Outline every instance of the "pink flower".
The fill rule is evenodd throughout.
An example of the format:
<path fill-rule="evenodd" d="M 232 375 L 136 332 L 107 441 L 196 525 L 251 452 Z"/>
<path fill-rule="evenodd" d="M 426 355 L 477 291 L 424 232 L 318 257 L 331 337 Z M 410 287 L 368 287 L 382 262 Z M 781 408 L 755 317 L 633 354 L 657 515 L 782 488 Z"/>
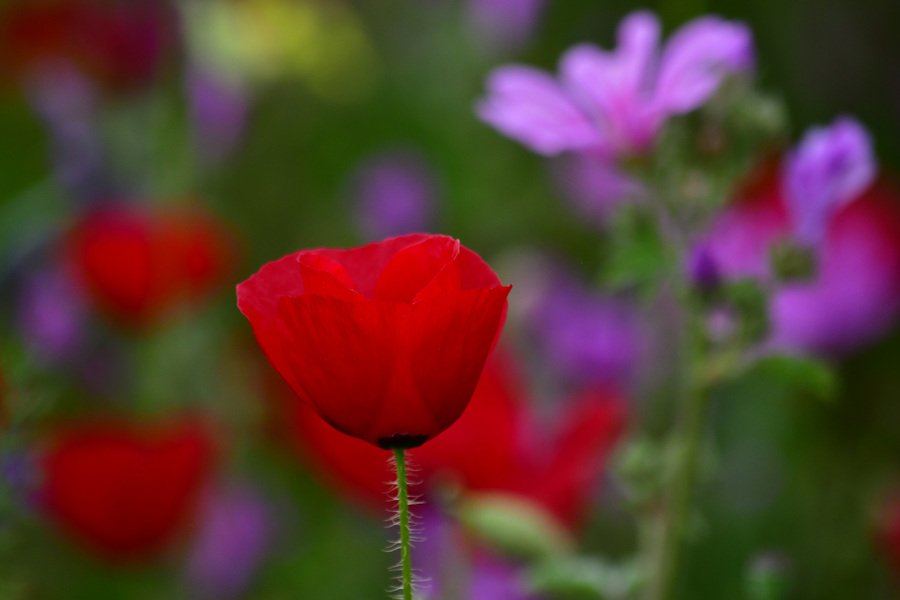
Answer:
<path fill-rule="evenodd" d="M 804 136 L 798 147 L 788 156 L 783 168 L 782 186 L 787 208 L 791 216 L 798 241 L 815 246 L 819 245 L 828 228 L 828 222 L 837 211 L 855 199 L 870 186 L 875 177 L 877 168 L 868 132 L 852 117 L 840 117 L 829 127 L 812 128 Z"/>
<path fill-rule="evenodd" d="M 698 18 L 682 27 L 660 49 L 660 23 L 652 12 L 638 11 L 627 16 L 617 30 L 618 47 L 610 52 L 585 43 L 571 49 L 561 58 L 559 79 L 532 67 L 514 65 L 498 68 L 487 78 L 488 96 L 477 105 L 478 115 L 486 122 L 540 154 L 554 155 L 564 151 L 589 151 L 608 156 L 647 152 L 653 145 L 668 117 L 693 111 L 709 99 L 728 75 L 749 70 L 753 64 L 752 38 L 747 26 L 712 16 Z"/>
<path fill-rule="evenodd" d="M 900 212 L 897 208 L 898 190 L 884 182 L 880 182 L 836 212 L 824 230 L 816 276 L 812 281 L 792 283 L 778 287 L 770 299 L 769 314 L 771 325 L 770 346 L 785 350 L 840 354 L 850 352 L 885 334 L 900 312 Z M 784 196 L 776 170 L 771 168 L 744 191 L 738 202 L 718 220 L 708 238 L 709 253 L 724 278 L 752 277 L 759 279 L 770 279 L 769 252 L 772 244 L 792 234 L 789 202 Z"/>

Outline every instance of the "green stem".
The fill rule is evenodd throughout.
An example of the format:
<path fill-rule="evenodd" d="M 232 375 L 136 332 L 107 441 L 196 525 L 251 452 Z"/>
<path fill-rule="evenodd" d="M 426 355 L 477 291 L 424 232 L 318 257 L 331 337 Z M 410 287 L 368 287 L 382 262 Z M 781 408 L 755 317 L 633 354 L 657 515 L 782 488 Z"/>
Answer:
<path fill-rule="evenodd" d="M 661 505 L 652 519 L 649 543 L 651 548 L 650 578 L 646 592 L 646 600 L 668 600 L 672 597 L 684 542 L 684 538 L 691 512 L 691 503 L 697 478 L 703 439 L 708 388 L 704 366 L 709 357 L 705 354 L 701 337 L 703 312 L 697 304 L 686 279 L 682 277 L 677 280 L 677 293 L 684 312 L 684 328 L 681 347 L 683 380 L 680 397 L 680 409 L 675 431 L 671 434 L 669 452 L 674 451 L 672 478 L 661 500 Z"/>
<path fill-rule="evenodd" d="M 702 440 L 706 401 L 706 395 L 702 389 L 696 389 L 688 399 L 680 429 L 675 435 L 677 456 L 673 480 L 661 511 L 657 518 L 658 533 L 654 536 L 657 546 L 654 569 L 647 595 L 648 600 L 668 600 L 672 595 L 684 540 L 685 531 L 690 518 L 692 497 L 696 483 Z"/>
<path fill-rule="evenodd" d="M 410 532 L 409 505 L 405 453 L 404 449 L 394 449 L 397 477 L 398 503 L 401 549 L 402 587 L 402 600 L 412 600 L 412 577 L 410 543 Z"/>

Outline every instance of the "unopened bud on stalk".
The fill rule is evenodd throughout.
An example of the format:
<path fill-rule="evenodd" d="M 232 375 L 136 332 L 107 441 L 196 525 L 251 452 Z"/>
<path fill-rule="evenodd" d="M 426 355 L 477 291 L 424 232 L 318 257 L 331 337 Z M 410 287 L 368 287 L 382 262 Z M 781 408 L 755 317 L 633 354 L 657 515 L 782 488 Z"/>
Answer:
<path fill-rule="evenodd" d="M 786 240 L 771 247 L 770 259 L 773 271 L 779 281 L 784 283 L 805 282 L 815 278 L 817 271 L 817 257 L 814 249 L 808 246 L 802 245 L 792 240 Z"/>
<path fill-rule="evenodd" d="M 787 597 L 787 592 L 790 579 L 790 561 L 782 554 L 775 552 L 766 552 L 756 556 L 748 566 L 745 583 L 746 587 L 746 595 L 749 600 L 780 600 Z"/>
<path fill-rule="evenodd" d="M 572 550 L 574 543 L 566 529 L 539 505 L 515 495 L 499 493 L 482 493 L 465 496 L 458 505 L 455 513 L 464 527 L 499 550 L 519 558 L 543 559 L 566 554 Z"/>

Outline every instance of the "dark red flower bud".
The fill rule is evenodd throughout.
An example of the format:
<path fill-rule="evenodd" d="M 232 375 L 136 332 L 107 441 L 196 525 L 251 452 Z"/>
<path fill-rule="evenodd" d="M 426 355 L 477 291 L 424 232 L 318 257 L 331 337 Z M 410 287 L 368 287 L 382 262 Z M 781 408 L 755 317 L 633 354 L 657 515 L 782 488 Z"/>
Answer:
<path fill-rule="evenodd" d="M 72 537 L 100 557 L 112 562 L 130 562 L 148 559 L 166 548 L 190 521 L 201 492 L 211 472 L 215 451 L 209 433 L 194 420 L 185 420 L 151 426 L 108 420 L 71 424 L 52 434 L 42 455 L 43 482 L 40 494 L 41 505 L 48 516 Z"/>
<path fill-rule="evenodd" d="M 510 286 L 502 286 L 494 271 L 477 255 L 450 237 L 413 234 L 347 250 L 324 249 L 301 251 L 268 264 L 237 288 L 238 306 L 251 323 L 257 340 L 272 364 L 302 400 L 338 430 L 381 447 L 415 447 L 434 437 L 455 422 L 469 402 L 486 360 L 502 329 Z"/>
<path fill-rule="evenodd" d="M 234 264 L 235 254 L 232 238 L 222 225 L 207 214 L 197 211 L 175 211 L 152 213 L 136 209 L 116 208 L 94 212 L 77 225 L 67 241 L 66 255 L 92 299 L 99 309 L 120 323 L 132 327 L 142 327 L 157 321 L 162 315 L 179 303 L 201 300 L 226 279 Z"/>

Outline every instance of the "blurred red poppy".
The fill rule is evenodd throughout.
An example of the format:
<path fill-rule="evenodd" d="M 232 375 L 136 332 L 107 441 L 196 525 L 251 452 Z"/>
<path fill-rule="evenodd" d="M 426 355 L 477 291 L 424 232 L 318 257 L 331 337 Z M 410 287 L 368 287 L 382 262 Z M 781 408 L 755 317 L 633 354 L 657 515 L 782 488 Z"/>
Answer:
<path fill-rule="evenodd" d="M 181 303 L 200 301 L 224 282 L 234 267 L 236 254 L 232 237 L 219 222 L 210 215 L 196 210 L 173 210 L 155 213 L 135 208 L 108 208 L 93 212 L 76 225 L 67 240 L 65 255 L 96 306 L 119 323 L 132 327 L 142 327 L 156 322 L 168 311 Z"/>
<path fill-rule="evenodd" d="M 177 41 L 177 15 L 168 3 L 157 0 L 51 0 L 42 1 L 20 0 L 7 5 L 0 14 L 0 67 L 7 77 L 20 80 L 25 79 L 46 68 L 55 68 L 62 64 L 76 67 L 102 88 L 120 91 L 129 90 L 152 81 L 165 55 Z"/>
<path fill-rule="evenodd" d="M 502 329 L 510 286 L 503 286 L 486 262 L 450 237 L 413 234 L 347 250 L 324 249 L 301 251 L 268 264 L 237 288 L 238 306 L 251 323 L 258 342 L 275 368 L 307 405 L 338 430 L 383 448 L 415 447 L 435 437 L 458 419 L 468 403 L 488 356 Z"/>
<path fill-rule="evenodd" d="M 522 496 L 538 503 L 569 527 L 575 528 L 584 515 L 609 454 L 621 437 L 627 423 L 626 405 L 621 397 L 609 390 L 588 390 L 567 404 L 553 435 L 547 436 L 547 428 L 527 406 L 516 367 L 508 355 L 498 352 L 489 359 L 470 403 L 462 417 L 433 442 L 409 452 L 425 494 L 443 485 L 458 485 L 468 491 L 502 491 Z M 296 453 L 324 479 L 342 492 L 376 510 L 385 510 L 391 507 L 389 453 L 335 431 L 309 408 L 286 397 L 289 392 L 272 389 L 270 394 L 286 412 L 281 422 Z"/>
<path fill-rule="evenodd" d="M 122 563 L 149 559 L 166 548 L 190 522 L 193 512 L 213 467 L 215 452 L 210 433 L 195 420 L 185 419 L 167 423 L 148 425 L 106 420 L 70 424 L 51 434 L 42 455 L 43 481 L 39 497 L 42 508 L 59 527 L 95 554 L 111 562 Z"/>

